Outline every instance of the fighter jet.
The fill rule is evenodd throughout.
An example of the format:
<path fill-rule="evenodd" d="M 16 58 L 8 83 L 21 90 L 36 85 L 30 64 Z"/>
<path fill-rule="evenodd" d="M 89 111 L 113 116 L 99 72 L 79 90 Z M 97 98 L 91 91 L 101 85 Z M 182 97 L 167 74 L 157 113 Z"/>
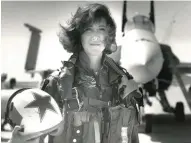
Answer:
<path fill-rule="evenodd" d="M 139 14 L 134 16 L 131 20 L 127 18 L 126 14 L 127 12 L 127 3 L 125 0 L 123 3 L 122 25 L 123 41 L 121 47 L 112 55 L 116 61 L 120 59 L 119 63 L 128 71 L 141 86 L 144 92 L 143 92 L 146 102 L 150 105 L 152 105 L 152 102 L 150 102 L 148 97 L 152 96 L 156 96 L 158 92 L 159 98 L 158 98 L 165 112 L 174 113 L 175 117 L 178 121 L 185 121 L 184 106 L 182 102 L 177 102 L 176 106 L 175 108 L 171 107 L 166 97 L 166 92 L 172 84 L 173 80 L 173 77 L 175 77 L 177 82 L 181 89 L 184 95 L 188 102 L 191 101 L 182 79 L 180 75 L 187 73 L 191 73 L 191 63 L 181 63 L 177 56 L 173 53 L 170 46 L 162 43 L 159 43 L 155 35 L 155 30 L 156 26 L 155 22 L 155 18 L 154 1 L 150 1 L 150 10 L 149 17 Z M 146 116 L 146 123 L 145 132 L 150 133 L 152 130 L 152 121 L 151 123 L 152 116 Z M 190 108 L 191 110 L 191 104 L 189 103 Z"/>

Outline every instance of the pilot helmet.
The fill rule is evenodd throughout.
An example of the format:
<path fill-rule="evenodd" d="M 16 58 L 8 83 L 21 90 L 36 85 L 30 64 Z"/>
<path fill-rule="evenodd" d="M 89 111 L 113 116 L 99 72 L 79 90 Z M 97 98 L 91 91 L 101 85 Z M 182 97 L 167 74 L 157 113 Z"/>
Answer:
<path fill-rule="evenodd" d="M 63 122 L 64 122 L 62 113 L 61 112 L 58 105 L 54 99 L 49 94 L 42 90 L 38 89 L 28 89 L 26 90 L 21 91 L 23 92 L 18 92 L 16 96 L 14 96 L 7 106 L 9 115 L 8 113 L 8 119 L 13 127 L 17 125 L 23 127 L 20 131 L 20 133 L 24 138 L 26 140 L 34 139 L 46 134 L 50 134 L 54 136 L 60 135 L 63 130 Z"/>

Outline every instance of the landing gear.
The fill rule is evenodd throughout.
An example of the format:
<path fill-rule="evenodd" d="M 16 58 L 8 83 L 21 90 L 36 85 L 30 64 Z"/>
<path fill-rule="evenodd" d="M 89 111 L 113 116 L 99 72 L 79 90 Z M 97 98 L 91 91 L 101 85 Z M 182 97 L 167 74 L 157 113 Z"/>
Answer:
<path fill-rule="evenodd" d="M 185 121 L 184 107 L 183 103 L 181 102 L 177 102 L 174 112 L 176 121 L 181 122 Z"/>
<path fill-rule="evenodd" d="M 141 114 L 144 115 L 142 117 L 144 124 L 144 132 L 147 133 L 151 133 L 152 131 L 152 123 L 153 125 L 152 120 L 152 115 L 153 117 L 152 113 L 147 114 L 149 113 L 143 114 L 145 115 Z M 152 102 L 149 100 L 149 96 L 147 91 L 144 95 L 143 93 L 145 104 L 146 104 L 151 107 L 152 106 Z M 145 109 L 144 107 L 143 111 Z"/>
<path fill-rule="evenodd" d="M 163 90 L 161 90 L 157 93 L 159 93 L 159 97 L 160 97 L 159 101 L 161 104 L 163 108 L 164 113 L 165 112 L 174 113 L 174 110 L 170 105 L 166 97 L 165 91 Z"/>
<path fill-rule="evenodd" d="M 149 114 L 145 115 L 145 133 L 151 133 L 152 131 L 152 114 Z"/>
<path fill-rule="evenodd" d="M 181 122 L 185 121 L 184 106 L 182 102 L 177 102 L 176 107 L 174 108 L 171 107 L 168 102 L 164 91 L 160 91 L 159 94 L 159 95 L 161 99 L 161 102 L 160 100 L 162 107 L 163 105 L 163 109 L 165 112 L 174 113 L 176 121 Z"/>

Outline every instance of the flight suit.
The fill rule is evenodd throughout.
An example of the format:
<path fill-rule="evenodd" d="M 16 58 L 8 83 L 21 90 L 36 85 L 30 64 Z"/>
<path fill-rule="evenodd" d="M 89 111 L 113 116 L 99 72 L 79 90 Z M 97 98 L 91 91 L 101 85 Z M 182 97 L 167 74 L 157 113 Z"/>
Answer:
<path fill-rule="evenodd" d="M 102 61 L 102 66 L 99 71 L 95 73 L 90 69 L 89 64 L 89 60 L 87 56 L 84 52 L 80 52 L 79 55 L 73 55 L 69 61 L 63 63 L 63 68 L 51 74 L 49 78 L 45 80 L 43 85 L 43 89 L 51 95 L 52 95 L 59 105 L 61 110 L 65 117 L 65 121 L 64 130 L 62 135 L 58 137 L 51 137 L 49 142 L 56 143 L 72 143 L 70 142 L 79 143 L 139 143 L 138 136 L 138 114 L 136 108 L 136 102 L 133 96 L 129 97 L 130 93 L 137 91 L 138 87 L 130 75 L 127 72 L 126 75 L 130 82 L 129 83 L 126 88 L 129 88 L 127 95 L 123 95 L 122 92 L 120 94 L 118 87 L 121 77 L 124 72 L 119 66 L 114 63 L 114 61 L 105 55 L 103 56 Z M 129 102 L 126 106 L 122 100 L 126 98 L 127 99 L 125 103 Z"/>

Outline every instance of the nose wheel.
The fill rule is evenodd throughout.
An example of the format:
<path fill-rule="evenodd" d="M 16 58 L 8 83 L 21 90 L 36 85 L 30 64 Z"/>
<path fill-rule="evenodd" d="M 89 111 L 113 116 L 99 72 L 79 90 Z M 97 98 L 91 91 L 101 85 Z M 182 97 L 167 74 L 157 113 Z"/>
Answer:
<path fill-rule="evenodd" d="M 176 121 L 181 122 L 185 121 L 185 115 L 184 110 L 184 106 L 182 102 L 177 102 L 174 112 L 175 117 Z"/>
<path fill-rule="evenodd" d="M 145 115 L 145 133 L 151 133 L 152 131 L 152 114 L 149 114 Z"/>

